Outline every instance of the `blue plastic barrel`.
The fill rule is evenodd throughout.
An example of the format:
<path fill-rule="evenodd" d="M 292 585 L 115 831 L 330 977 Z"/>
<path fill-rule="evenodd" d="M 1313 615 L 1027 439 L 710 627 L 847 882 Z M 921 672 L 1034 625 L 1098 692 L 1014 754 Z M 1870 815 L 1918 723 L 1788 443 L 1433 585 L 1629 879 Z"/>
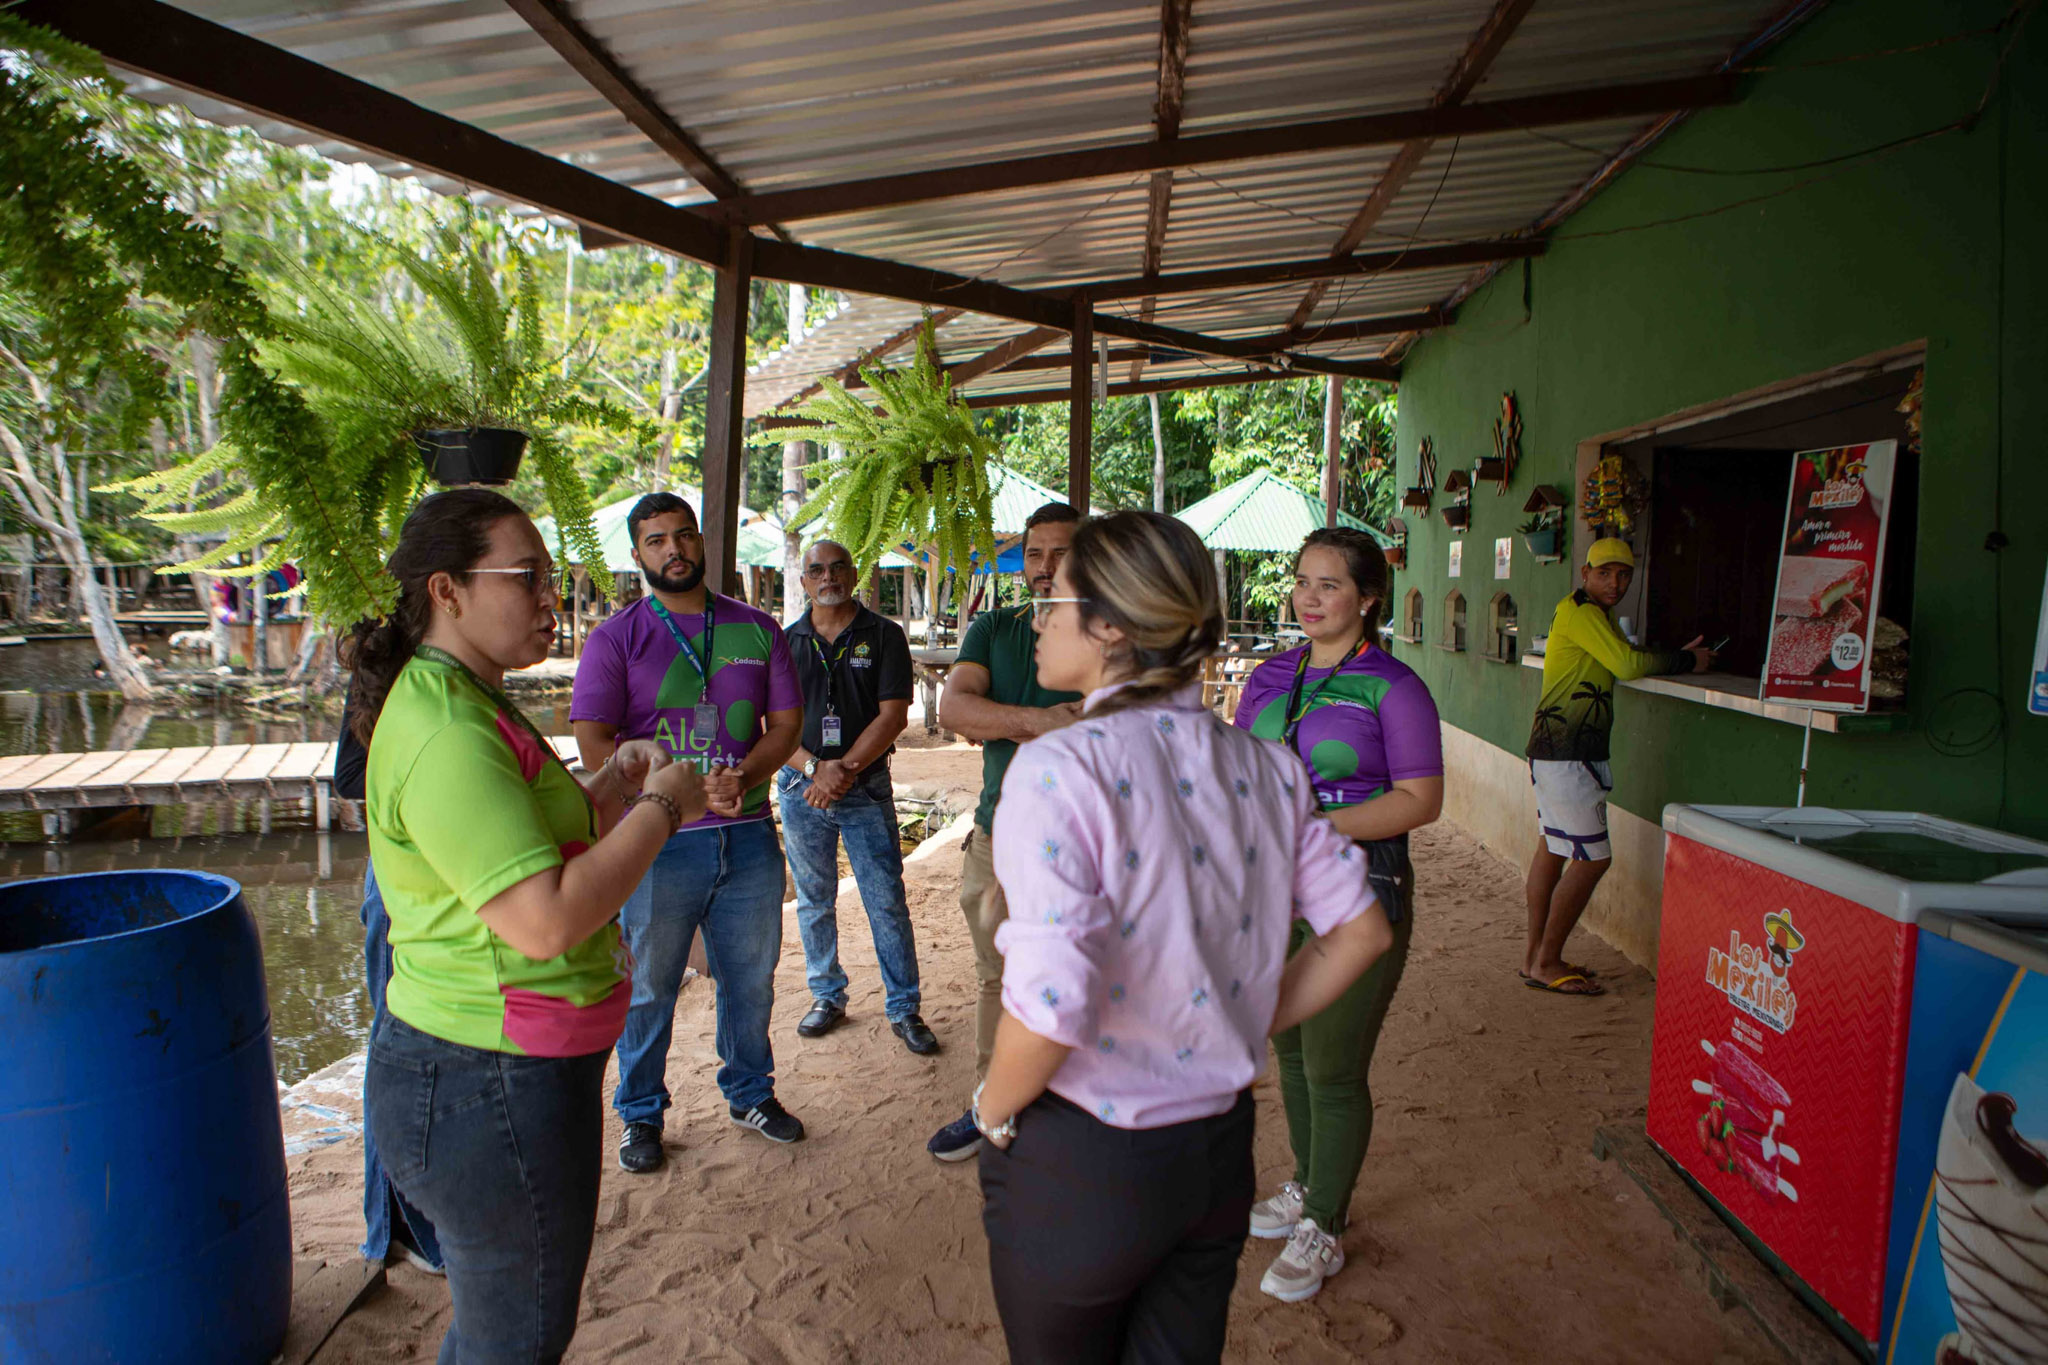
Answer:
<path fill-rule="evenodd" d="M 290 1310 L 292 1262 L 285 1167 L 268 1006 L 257 931 L 235 881 L 197 872 L 147 870 L 46 878 L 0 886 L 0 1362 L 267 1363 L 281 1346 Z"/>

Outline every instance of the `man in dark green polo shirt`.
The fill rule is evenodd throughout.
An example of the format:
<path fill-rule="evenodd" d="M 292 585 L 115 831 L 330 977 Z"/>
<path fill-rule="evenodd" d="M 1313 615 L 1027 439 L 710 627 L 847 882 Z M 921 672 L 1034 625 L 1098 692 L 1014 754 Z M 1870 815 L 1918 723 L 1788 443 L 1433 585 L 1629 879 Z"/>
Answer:
<path fill-rule="evenodd" d="M 1065 726 L 1080 715 L 1079 694 L 1043 690 L 1037 683 L 1032 608 L 1028 606 L 995 609 L 976 618 L 968 628 L 941 698 L 941 722 L 946 728 L 984 745 L 983 786 L 972 832 L 965 847 L 960 899 L 974 945 L 979 992 L 977 1007 L 977 1080 L 985 1076 L 1001 1014 L 1002 957 L 995 947 L 996 930 L 1007 917 L 1007 905 L 993 869 L 991 831 L 1005 773 L 1019 743 Z M 1070 544 L 1081 515 L 1066 503 L 1048 503 L 1026 520 L 1023 543 L 1024 575 L 1034 598 L 1051 596 L 1053 577 Z M 928 1143 L 928 1150 L 942 1161 L 959 1161 L 977 1154 L 983 1141 L 969 1114 L 943 1127 Z"/>

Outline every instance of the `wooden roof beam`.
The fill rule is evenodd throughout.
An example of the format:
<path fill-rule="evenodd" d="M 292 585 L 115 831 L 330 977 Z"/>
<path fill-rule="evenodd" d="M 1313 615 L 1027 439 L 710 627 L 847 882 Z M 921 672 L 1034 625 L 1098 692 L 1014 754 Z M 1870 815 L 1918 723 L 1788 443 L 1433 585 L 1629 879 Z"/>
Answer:
<path fill-rule="evenodd" d="M 718 199 L 727 199 L 744 193 L 744 187 L 661 106 L 570 13 L 566 0 L 504 0 L 507 5 L 555 50 L 578 74 L 646 136 L 685 169 L 696 182 Z"/>
<path fill-rule="evenodd" d="M 112 65 L 145 74 L 172 86 L 232 104 L 412 166 L 517 200 L 571 221 L 714 265 L 726 259 L 725 235 L 703 217 L 404 99 L 398 95 L 158 0 L 25 0 L 10 12 L 21 21 L 49 28 L 102 54 Z"/>
<path fill-rule="evenodd" d="M 747 195 L 704 207 L 710 215 L 750 224 L 793 221 L 940 199 L 1090 179 L 1123 176 L 1196 165 L 1401 143 L 1420 138 L 1483 134 L 1608 119 L 1651 115 L 1733 103 L 1737 79 L 1729 73 L 1706 76 L 1600 87 L 1441 108 L 1435 106 L 1364 116 L 1057 153 Z"/>
<path fill-rule="evenodd" d="M 1263 369 L 1246 369 L 1214 372 L 1153 380 L 1116 382 L 1108 386 L 1108 395 L 1113 397 L 1280 381 L 1304 376 Z M 965 399 L 968 408 L 982 410 L 1070 401 L 1071 389 L 1064 385 L 1056 388 L 968 394 Z M 807 419 L 798 416 L 776 415 L 757 419 L 757 425 L 766 429 L 785 429 L 808 424 Z"/>
<path fill-rule="evenodd" d="M 1327 257 L 1189 272 L 1179 274 L 1092 282 L 1074 286 L 1073 291 L 1099 301 L 1143 296 L 1194 293 L 1348 276 L 1415 271 L 1527 258 L 1544 254 L 1546 243 L 1534 237 L 1496 241 L 1398 249 L 1367 254 Z"/>
<path fill-rule="evenodd" d="M 1459 105 L 1476 87 L 1536 0 L 1500 0 L 1433 97 L 1434 108 Z M 1415 139 L 1401 145 L 1357 214 L 1341 233 L 1331 254 L 1342 257 L 1355 251 L 1398 196 L 1432 145 L 1432 139 Z M 1309 287 L 1290 318 L 1287 330 L 1301 330 L 1320 304 L 1331 284 L 1320 280 Z"/>
<path fill-rule="evenodd" d="M 674 205 L 405 100 L 398 95 L 158 0 L 21 0 L 10 13 L 95 49 L 113 64 L 516 201 L 619 237 L 720 267 L 728 259 L 728 233 L 694 209 Z M 882 295 L 945 309 L 975 311 L 1064 332 L 1073 325 L 1071 295 L 1023 289 L 902 263 L 765 238 L 753 248 L 752 277 Z M 1251 360 L 1306 372 L 1387 378 L 1395 369 L 1384 362 L 1334 360 L 1097 313 L 1093 328 L 1103 335 L 1191 353 Z"/>
<path fill-rule="evenodd" d="M 975 357 L 946 367 L 946 372 L 956 390 L 980 376 L 1014 366 L 1032 353 L 1067 335 L 1063 330 L 1049 327 L 1037 327 L 1008 339 Z"/>
<path fill-rule="evenodd" d="M 1114 397 L 1287 380 L 1305 376 L 1262 369 L 1233 370 L 1162 379 L 1118 382 L 1108 385 L 1107 394 Z M 1070 388 L 1062 386 L 1058 388 L 971 394 L 965 399 L 970 409 L 989 409 L 1070 401 Z M 1398 378 L 1397 372 L 1384 377 Z"/>
<path fill-rule="evenodd" d="M 890 335 L 831 372 L 829 377 L 850 390 L 865 387 L 866 383 L 860 372 L 863 367 L 894 352 L 915 339 L 925 324 L 926 318 L 921 319 Z M 802 401 L 821 391 L 823 386 L 821 380 L 808 385 L 777 405 L 777 410 Z M 962 314 L 959 309 L 942 309 L 930 314 L 929 320 L 935 330 L 944 326 Z"/>
<path fill-rule="evenodd" d="M 1155 139 L 1163 143 L 1178 139 L 1185 96 L 1185 80 L 1192 0 L 1162 0 L 1157 87 L 1155 99 Z M 1140 274 L 1154 277 L 1160 272 L 1171 204 L 1174 176 L 1173 170 L 1158 170 L 1151 175 L 1148 187 L 1148 214 Z M 1141 302 L 1140 319 L 1150 323 L 1155 317 L 1156 300 L 1149 296 Z M 1146 359 L 1133 360 L 1128 378 L 1133 382 L 1141 380 Z"/>

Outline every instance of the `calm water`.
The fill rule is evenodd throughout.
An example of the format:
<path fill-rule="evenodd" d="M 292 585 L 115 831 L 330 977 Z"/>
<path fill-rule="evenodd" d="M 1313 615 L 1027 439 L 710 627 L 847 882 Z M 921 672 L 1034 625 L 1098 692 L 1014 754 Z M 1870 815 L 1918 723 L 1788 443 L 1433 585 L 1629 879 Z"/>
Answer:
<path fill-rule="evenodd" d="M 0 880 L 94 871 L 169 868 L 207 870 L 239 880 L 262 937 L 279 1077 L 289 1084 L 363 1046 L 370 1018 L 362 978 L 360 900 L 368 849 L 358 821 L 345 803 L 337 803 L 338 822 L 351 826 L 323 836 L 314 831 L 308 803 L 282 800 L 81 812 L 81 828 L 64 842 L 47 842 L 37 813 L 0 812 Z M 0 755 L 328 740 L 338 733 L 338 710 L 265 715 L 178 698 L 148 706 L 128 703 L 90 676 L 95 651 L 90 640 L 63 640 L 0 648 Z M 569 733 L 566 698 L 528 707 L 528 714 L 548 734 Z"/>

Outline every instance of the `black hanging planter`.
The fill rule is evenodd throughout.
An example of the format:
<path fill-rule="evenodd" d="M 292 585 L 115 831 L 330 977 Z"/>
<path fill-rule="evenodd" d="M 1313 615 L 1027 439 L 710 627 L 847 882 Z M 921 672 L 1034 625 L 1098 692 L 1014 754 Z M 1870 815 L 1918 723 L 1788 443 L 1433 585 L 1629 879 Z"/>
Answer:
<path fill-rule="evenodd" d="M 445 486 L 510 484 L 515 478 L 530 437 L 523 431 L 490 427 L 417 431 L 412 438 L 432 479 Z"/>

